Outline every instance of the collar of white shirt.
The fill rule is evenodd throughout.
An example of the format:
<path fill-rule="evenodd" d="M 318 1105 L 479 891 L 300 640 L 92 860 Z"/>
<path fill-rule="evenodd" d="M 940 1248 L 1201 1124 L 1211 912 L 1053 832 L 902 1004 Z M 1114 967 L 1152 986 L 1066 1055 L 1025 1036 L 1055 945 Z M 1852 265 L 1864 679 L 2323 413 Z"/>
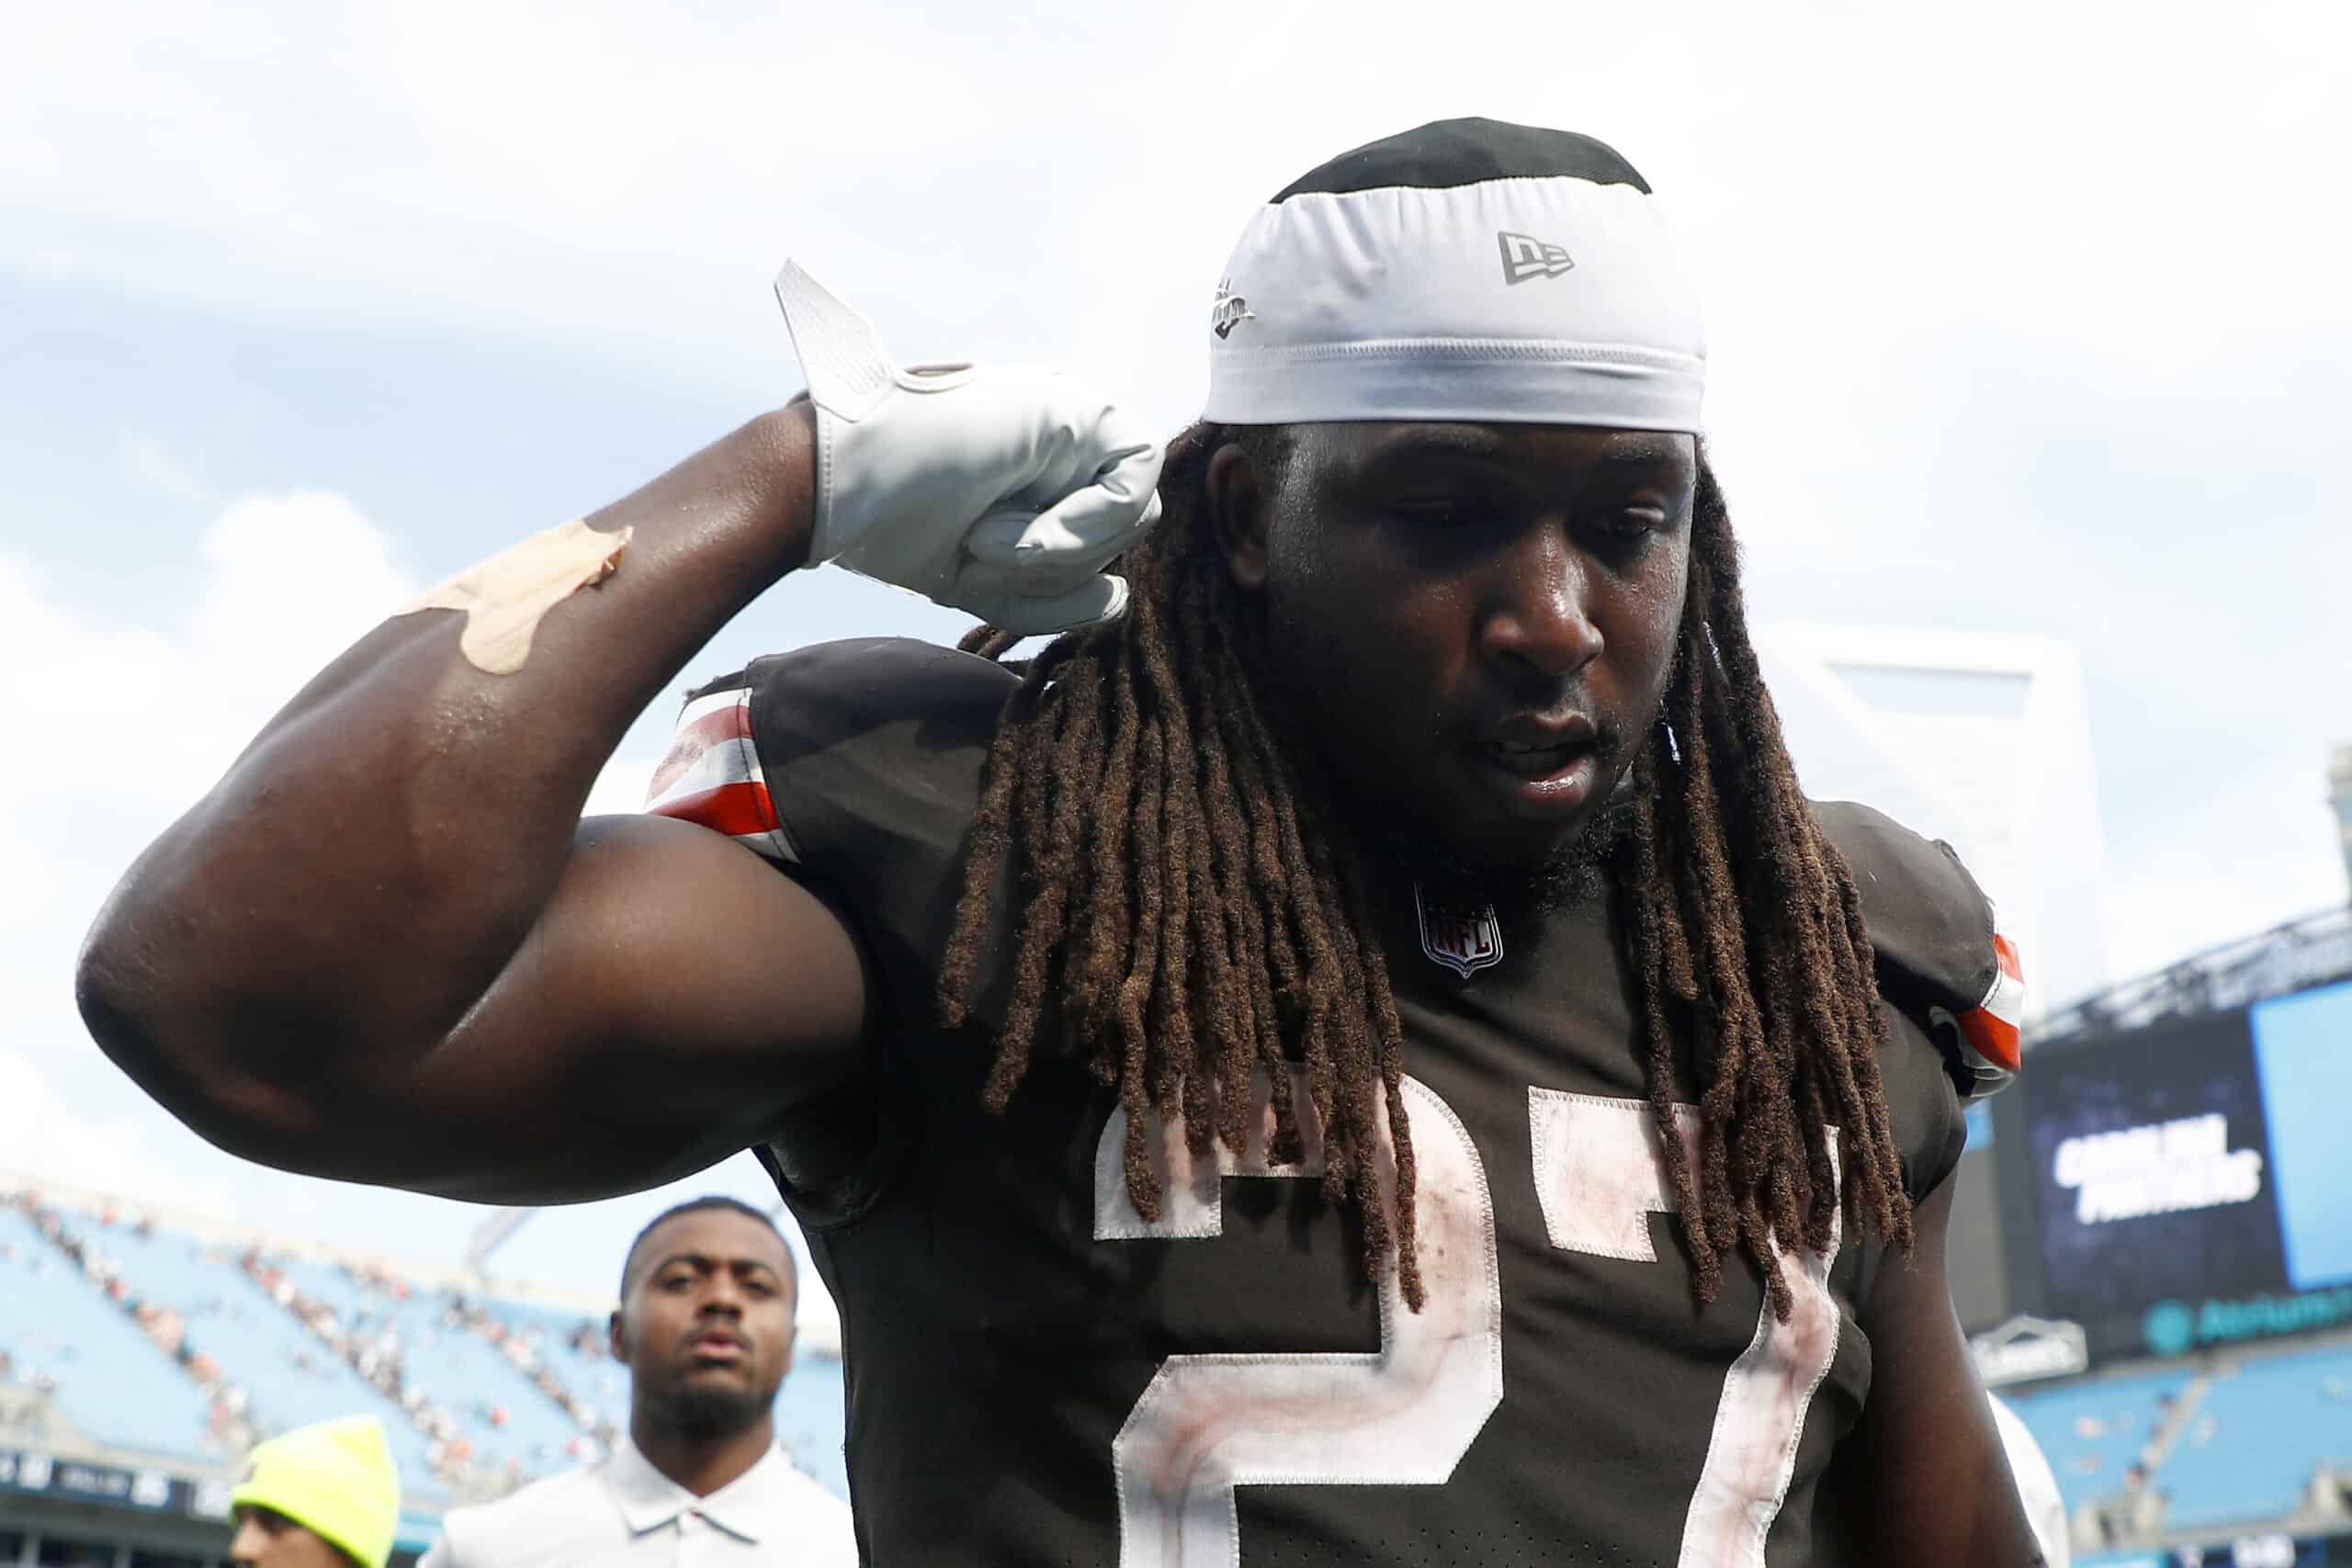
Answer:
<path fill-rule="evenodd" d="M 624 1433 L 606 1466 L 605 1480 L 633 1536 L 665 1527 L 687 1513 L 695 1513 L 728 1533 L 752 1543 L 786 1535 L 789 1497 L 796 1473 L 781 1447 L 774 1447 L 746 1472 L 708 1495 L 699 1497 L 658 1471 Z"/>

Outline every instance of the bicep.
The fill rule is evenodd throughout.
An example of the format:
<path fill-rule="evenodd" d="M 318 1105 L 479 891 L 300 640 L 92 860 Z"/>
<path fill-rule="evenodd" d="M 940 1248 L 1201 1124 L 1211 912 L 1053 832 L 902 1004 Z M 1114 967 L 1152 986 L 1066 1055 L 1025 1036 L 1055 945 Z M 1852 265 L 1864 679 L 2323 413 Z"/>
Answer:
<path fill-rule="evenodd" d="M 1955 1184 L 1948 1176 L 1917 1205 L 1917 1244 L 1911 1259 L 1890 1254 L 1860 1315 L 1873 1355 L 1871 1389 L 1860 1420 L 1840 1444 L 1822 1488 L 1826 1522 L 1857 1562 L 1898 1562 L 1930 1568 L 2024 1568 L 2042 1562 L 2028 1524 L 1990 1407 L 1951 1303 L 1943 1250 Z"/>
<path fill-rule="evenodd" d="M 480 1001 L 442 1042 L 368 1089 L 396 1143 L 379 1152 L 397 1171 L 367 1178 L 480 1201 L 571 1201 L 641 1189 L 685 1176 L 756 1142 L 793 1103 L 842 1081 L 856 1069 L 868 985 L 863 957 L 842 920 L 820 898 L 738 844 L 703 828 L 652 816 L 585 819 L 560 879 L 530 934 Z"/>

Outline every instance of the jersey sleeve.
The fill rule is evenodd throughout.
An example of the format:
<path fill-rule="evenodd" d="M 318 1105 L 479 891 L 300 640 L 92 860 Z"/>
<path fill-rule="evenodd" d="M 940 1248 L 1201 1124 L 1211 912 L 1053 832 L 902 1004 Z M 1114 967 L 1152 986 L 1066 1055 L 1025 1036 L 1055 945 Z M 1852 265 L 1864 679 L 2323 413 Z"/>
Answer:
<path fill-rule="evenodd" d="M 820 645 L 757 660 L 688 694 L 672 749 L 656 773 L 646 809 L 724 832 L 833 900 L 879 967 L 889 995 L 929 998 L 961 888 L 962 854 L 999 713 L 1016 683 L 1013 674 L 989 660 L 911 639 L 861 639 Z"/>
<path fill-rule="evenodd" d="M 1947 842 L 1921 838 L 1870 807 L 1840 801 L 1815 805 L 1816 816 L 1851 869 L 1875 954 L 1881 995 L 1906 1014 L 1940 1049 L 1947 1072 L 1963 1099 L 1984 1098 L 2008 1085 L 2021 1066 L 2019 1031 L 2026 991 L 2018 949 L 1999 930 L 1996 909 Z"/>
<path fill-rule="evenodd" d="M 729 836 L 772 861 L 791 863 L 798 857 L 779 818 L 751 730 L 752 673 L 747 669 L 691 692 L 680 716 L 671 747 L 650 780 L 644 811 L 695 823 Z"/>

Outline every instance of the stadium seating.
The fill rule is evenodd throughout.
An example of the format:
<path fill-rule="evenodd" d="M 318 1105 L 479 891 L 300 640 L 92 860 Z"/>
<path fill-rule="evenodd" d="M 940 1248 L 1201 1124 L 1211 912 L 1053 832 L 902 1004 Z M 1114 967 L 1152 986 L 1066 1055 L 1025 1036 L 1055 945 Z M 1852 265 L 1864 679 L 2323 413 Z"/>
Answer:
<path fill-rule="evenodd" d="M 17 1208 L 0 1205 L 0 1348 L 8 1351 L 19 1379 L 45 1378 L 55 1382 L 55 1408 L 83 1437 L 160 1456 L 201 1460 L 220 1458 L 217 1446 L 208 1443 L 209 1403 L 192 1378 L 135 1325 L 122 1307 L 89 1279 Z"/>
<path fill-rule="evenodd" d="M 2167 1501 L 2165 1518 L 2168 1529 L 2202 1529 L 2292 1514 L 2300 1505 L 2319 1464 L 2352 1462 L 2352 1348 L 2250 1357 L 2219 1371 L 2156 1479 Z"/>
<path fill-rule="evenodd" d="M 628 1420 L 628 1371 L 603 1352 L 604 1315 L 499 1297 L 464 1298 L 385 1276 L 379 1268 L 204 1241 L 186 1232 L 73 1209 L 59 1212 L 96 1279 L 36 1224 L 26 1200 L 0 1202 L 0 1342 L 19 1381 L 53 1381 L 58 1415 L 83 1436 L 127 1450 L 201 1461 L 232 1457 L 202 1381 L 141 1332 L 125 1303 L 141 1300 L 178 1315 L 187 1350 L 209 1359 L 241 1419 L 262 1436 L 329 1416 L 372 1413 L 383 1423 L 410 1497 L 436 1507 L 460 1487 L 470 1495 L 565 1470 L 591 1456 Z M 802 1353 L 776 1404 L 777 1434 L 801 1467 L 844 1496 L 842 1371 L 837 1359 Z M 303 1315 L 304 1310 L 364 1361 L 381 1350 L 399 1367 L 398 1397 L 369 1382 Z M 436 1438 L 462 1438 L 463 1464 L 435 1471 Z M 120 1299 L 109 1299 L 103 1280 L 117 1276 Z"/>
<path fill-rule="evenodd" d="M 2165 1413 L 2160 1402 L 2181 1394 L 2191 1379 L 2186 1371 L 2079 1383 L 2028 1393 L 2003 1393 L 2035 1437 L 2049 1460 L 2070 1515 L 2086 1499 L 2111 1496 L 2124 1489 L 2125 1473 L 2162 1427 Z"/>
<path fill-rule="evenodd" d="M 144 1237 L 130 1227 L 85 1228 L 90 1243 L 113 1257 L 141 1294 L 174 1306 L 186 1321 L 189 1344 L 208 1353 L 248 1395 L 250 1413 L 266 1434 L 339 1416 L 370 1414 L 381 1420 L 403 1474 L 431 1491 L 447 1490 L 431 1482 L 425 1438 L 398 1404 L 365 1382 L 239 1268 L 234 1258 L 182 1233 L 160 1229 Z"/>
<path fill-rule="evenodd" d="M 535 1346 L 564 1387 L 587 1406 L 596 1419 L 619 1423 L 625 1418 L 630 1399 L 628 1369 L 603 1353 L 586 1354 L 573 1348 L 571 1339 L 584 1325 L 600 1348 L 604 1343 L 606 1325 L 602 1317 L 501 1298 L 492 1298 L 486 1303 L 515 1331 L 535 1335 Z"/>
<path fill-rule="evenodd" d="M 356 1325 L 368 1314 L 370 1303 L 368 1289 L 345 1270 L 303 1258 L 288 1258 L 277 1260 L 277 1266 L 299 1290 L 334 1308 L 345 1324 Z"/>
<path fill-rule="evenodd" d="M 445 1409 L 458 1418 L 474 1447 L 477 1461 L 503 1467 L 517 1462 L 526 1473 L 540 1474 L 576 1462 L 567 1450 L 584 1434 L 546 1393 L 478 1330 L 455 1320 L 447 1295 L 418 1292 L 397 1303 L 379 1295 L 377 1303 L 389 1306 L 409 1375 L 435 1393 Z"/>

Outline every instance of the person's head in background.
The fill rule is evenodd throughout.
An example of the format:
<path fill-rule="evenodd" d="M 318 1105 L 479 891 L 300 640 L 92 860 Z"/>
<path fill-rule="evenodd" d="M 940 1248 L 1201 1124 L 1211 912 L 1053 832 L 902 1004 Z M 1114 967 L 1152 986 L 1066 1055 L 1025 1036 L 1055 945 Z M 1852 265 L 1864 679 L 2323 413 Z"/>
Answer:
<path fill-rule="evenodd" d="M 384 1568 L 391 1551 L 400 1507 L 399 1476 L 383 1431 L 374 1417 L 339 1418 L 290 1431 L 256 1446 L 249 1456 L 247 1474 L 232 1495 L 231 1561 L 241 1568 Z"/>
<path fill-rule="evenodd" d="M 610 1322 L 611 1353 L 631 1370 L 631 1434 L 639 1444 L 713 1444 L 752 1436 L 763 1446 L 773 1440 L 772 1405 L 793 1357 L 797 1290 L 797 1266 L 789 1247 L 773 1223 L 759 1211 L 730 1198 L 713 1196 L 693 1200 L 657 1215 L 636 1237 L 625 1260 L 618 1305 Z"/>

